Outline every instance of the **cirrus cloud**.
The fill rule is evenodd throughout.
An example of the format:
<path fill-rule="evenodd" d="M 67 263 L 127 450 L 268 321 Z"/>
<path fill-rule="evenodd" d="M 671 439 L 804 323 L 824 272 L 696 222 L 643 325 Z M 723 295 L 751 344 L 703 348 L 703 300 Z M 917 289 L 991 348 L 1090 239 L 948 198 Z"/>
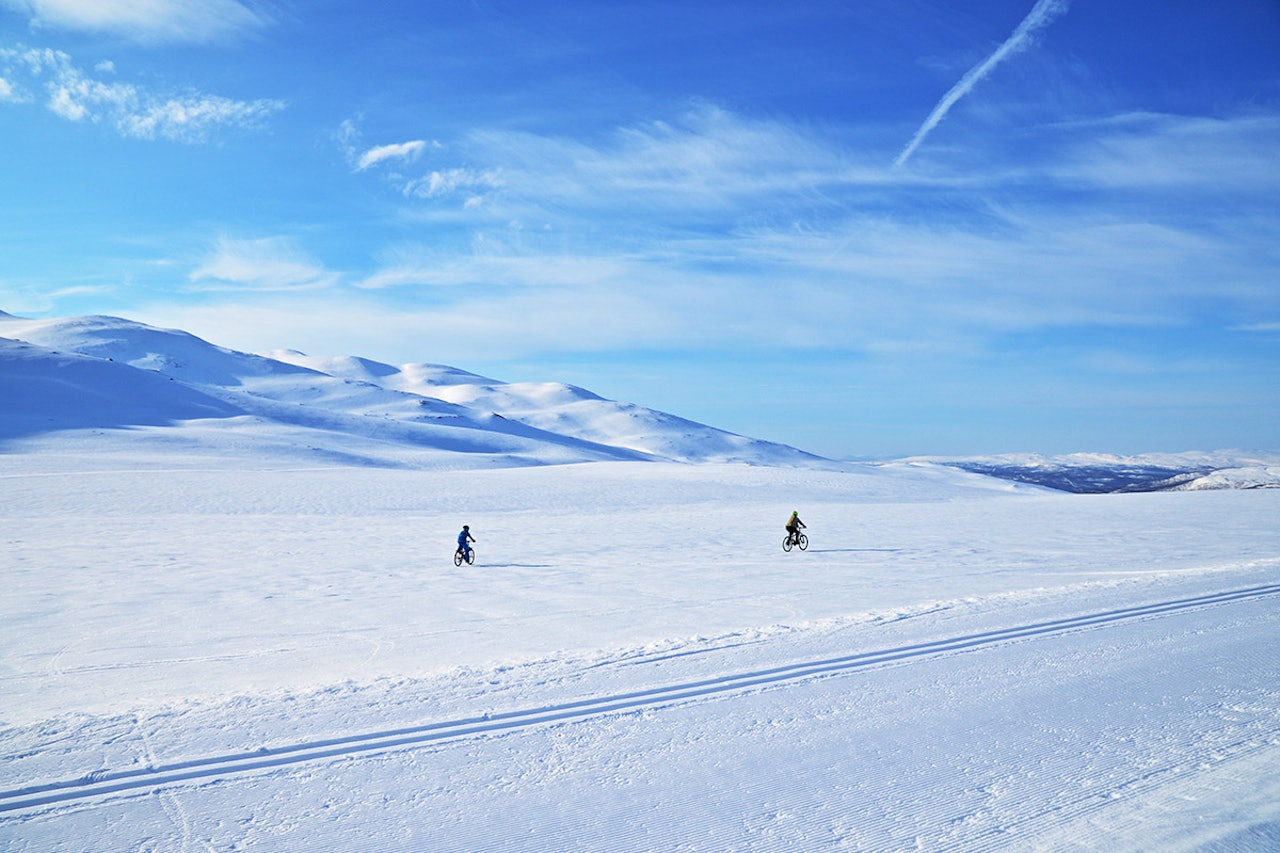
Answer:
<path fill-rule="evenodd" d="M 0 4 L 27 16 L 33 28 L 65 29 L 114 34 L 144 43 L 216 42 L 228 40 L 261 30 L 271 22 L 264 12 L 236 0 L 132 0 L 128 2 L 103 2 L 99 0 L 0 0 Z"/>
<path fill-rule="evenodd" d="M 334 285 L 339 279 L 339 274 L 327 270 L 287 238 L 234 239 L 225 237 L 218 240 L 201 265 L 190 273 L 189 280 L 197 289 L 214 290 L 287 291 L 321 289 Z"/>
<path fill-rule="evenodd" d="M 581 297 L 599 290 L 631 294 L 678 307 L 678 316 L 713 316 L 740 341 L 802 341 L 806 347 L 916 347 L 940 340 L 975 342 L 1057 328 L 1166 328 L 1197 323 L 1202 306 L 1211 300 L 1230 316 L 1274 311 L 1275 218 L 1255 215 L 1258 205 L 1269 205 L 1276 172 L 1262 162 L 1275 141 L 1275 121 L 1251 116 L 1216 120 L 1112 121 L 1041 129 L 1051 140 L 1036 159 L 953 175 L 897 170 L 816 130 L 706 107 L 669 122 L 642 123 L 593 141 L 506 131 L 475 132 L 450 146 L 462 167 L 438 170 L 408 184 L 402 222 L 431 229 L 432 236 L 382 254 L 378 268 L 351 283 L 359 289 L 459 304 L 505 291 L 521 303 L 516 317 L 532 316 L 532 302 L 571 292 Z M 1200 204 L 1200 185 L 1159 177 L 1183 171 L 1188 138 L 1222 151 L 1220 170 L 1226 176 L 1232 162 L 1249 166 L 1234 180 L 1254 187 L 1228 210 Z M 894 204 L 894 194 L 944 201 L 958 213 L 921 222 Z M 781 290 L 822 310 L 796 333 L 780 326 Z M 1133 209 L 1096 210 L 1093 193 L 1124 194 Z M 485 203 L 459 211 L 446 209 L 450 193 L 484 199 Z M 1052 188 L 1055 204 L 1046 205 L 1027 187 Z M 482 305 L 485 314 L 500 311 L 496 301 Z"/>
<path fill-rule="evenodd" d="M 485 192 L 501 188 L 505 183 L 500 171 L 496 169 L 480 170 L 460 168 L 441 171 L 434 171 L 424 177 L 408 182 L 404 188 L 404 195 L 421 198 L 435 198 L 462 193 L 467 194 L 469 202 L 480 199 Z"/>

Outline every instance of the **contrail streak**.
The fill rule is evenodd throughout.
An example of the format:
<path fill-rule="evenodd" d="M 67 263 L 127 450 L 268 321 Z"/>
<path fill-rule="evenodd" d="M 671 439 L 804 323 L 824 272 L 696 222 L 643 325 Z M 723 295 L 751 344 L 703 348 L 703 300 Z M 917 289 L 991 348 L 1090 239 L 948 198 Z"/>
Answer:
<path fill-rule="evenodd" d="M 968 93 L 974 86 L 1006 58 L 1026 48 L 1037 31 L 1047 26 L 1067 11 L 1071 0 L 1039 0 L 1009 38 L 981 63 L 970 70 L 942 98 L 894 162 L 895 167 L 902 166 L 931 131 L 940 123 L 952 106 Z"/>

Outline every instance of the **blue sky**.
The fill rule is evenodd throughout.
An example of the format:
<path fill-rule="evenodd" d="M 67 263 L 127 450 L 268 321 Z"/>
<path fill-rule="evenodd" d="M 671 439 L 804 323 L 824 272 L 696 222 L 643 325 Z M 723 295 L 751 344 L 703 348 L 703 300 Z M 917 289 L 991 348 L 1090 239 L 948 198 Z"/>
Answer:
<path fill-rule="evenodd" d="M 35 317 L 104 312 L 190 331 L 227 346 L 445 363 L 510 381 L 561 380 L 732 430 L 835 456 L 1280 448 L 1280 4 L 1272 0 L 1113 2 L 1074 0 L 640 3 L 496 1 L 174 0 L 111 4 L 87 0 L 0 0 L 0 310 Z"/>

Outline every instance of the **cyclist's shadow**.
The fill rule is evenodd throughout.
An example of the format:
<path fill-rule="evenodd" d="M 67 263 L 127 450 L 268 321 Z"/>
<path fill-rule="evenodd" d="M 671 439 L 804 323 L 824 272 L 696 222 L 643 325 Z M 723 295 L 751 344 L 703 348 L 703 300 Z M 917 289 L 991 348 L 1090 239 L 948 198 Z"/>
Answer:
<path fill-rule="evenodd" d="M 533 564 L 511 563 L 491 563 L 486 565 L 489 568 L 555 568 L 555 564 Z"/>
<path fill-rule="evenodd" d="M 899 553 L 905 550 L 900 548 L 856 548 L 834 549 L 810 548 L 808 553 Z"/>

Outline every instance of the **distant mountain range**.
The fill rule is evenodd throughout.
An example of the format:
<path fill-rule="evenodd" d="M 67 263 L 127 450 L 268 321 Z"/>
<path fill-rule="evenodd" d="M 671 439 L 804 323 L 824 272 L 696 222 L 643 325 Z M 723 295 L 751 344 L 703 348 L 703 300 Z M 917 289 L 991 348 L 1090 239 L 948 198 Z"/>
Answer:
<path fill-rule="evenodd" d="M 1280 488 L 1280 453 L 1266 452 L 1218 451 L 1126 456 L 1081 453 L 1060 456 L 1016 455 L 956 459 L 930 458 L 931 462 L 1007 480 L 1038 485 L 1057 490 L 1081 494 L 1231 489 Z"/>
<path fill-rule="evenodd" d="M 822 464 L 827 460 L 784 445 L 745 437 L 641 406 L 608 400 L 581 388 L 558 383 L 507 383 L 437 364 L 390 365 L 355 357 L 312 357 L 291 350 L 252 355 L 219 346 L 183 331 L 157 328 L 117 317 L 93 316 L 35 320 L 0 314 L 0 445 L 71 431 L 130 431 L 195 451 L 281 454 L 292 457 L 327 457 L 368 464 L 442 464 L 444 453 L 458 465 L 520 465 L 602 460 L 654 460 L 688 462 L 739 462 L 775 466 Z"/>

